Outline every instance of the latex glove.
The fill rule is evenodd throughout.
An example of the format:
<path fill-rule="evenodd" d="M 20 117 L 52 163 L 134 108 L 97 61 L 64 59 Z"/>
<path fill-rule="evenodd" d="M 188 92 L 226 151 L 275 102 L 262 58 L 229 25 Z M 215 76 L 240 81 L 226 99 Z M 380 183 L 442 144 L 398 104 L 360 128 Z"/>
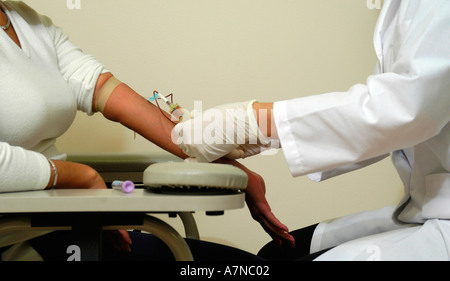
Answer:
<path fill-rule="evenodd" d="M 193 114 L 191 119 L 178 124 L 174 128 L 172 138 L 179 146 L 185 154 L 196 159 L 200 162 L 211 162 L 225 156 L 231 159 L 236 159 L 251 156 L 262 152 L 271 148 L 278 148 L 278 142 L 272 142 L 268 137 L 264 136 L 258 126 L 253 109 L 254 100 L 218 106 L 207 110 L 202 113 Z"/>

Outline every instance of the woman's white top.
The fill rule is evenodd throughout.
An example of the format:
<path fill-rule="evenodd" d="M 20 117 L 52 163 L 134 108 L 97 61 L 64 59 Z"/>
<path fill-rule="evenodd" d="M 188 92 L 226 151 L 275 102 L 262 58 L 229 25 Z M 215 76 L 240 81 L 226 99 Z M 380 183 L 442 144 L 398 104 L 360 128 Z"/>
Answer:
<path fill-rule="evenodd" d="M 71 125 L 78 109 L 92 115 L 92 102 L 94 89 L 99 75 L 105 71 L 104 67 L 91 56 L 83 53 L 81 49 L 70 42 L 67 36 L 46 17 L 38 14 L 23 2 L 5 1 L 0 4 L 10 19 L 20 42 L 21 48 L 2 30 L 0 30 L 0 185 L 0 192 L 44 189 L 49 180 L 51 170 L 47 159 L 56 155 L 54 145 L 55 139 L 63 134 Z"/>

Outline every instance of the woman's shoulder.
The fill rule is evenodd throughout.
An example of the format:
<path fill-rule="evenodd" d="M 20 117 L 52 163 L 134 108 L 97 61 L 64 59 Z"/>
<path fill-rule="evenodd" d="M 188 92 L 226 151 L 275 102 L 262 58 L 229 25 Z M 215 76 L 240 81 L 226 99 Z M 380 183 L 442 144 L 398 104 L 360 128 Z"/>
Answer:
<path fill-rule="evenodd" d="M 31 7 L 27 4 L 22 1 L 4 1 L 3 3 L 5 7 L 9 10 L 13 10 L 16 12 L 30 24 L 38 24 L 42 22 L 42 17 Z"/>

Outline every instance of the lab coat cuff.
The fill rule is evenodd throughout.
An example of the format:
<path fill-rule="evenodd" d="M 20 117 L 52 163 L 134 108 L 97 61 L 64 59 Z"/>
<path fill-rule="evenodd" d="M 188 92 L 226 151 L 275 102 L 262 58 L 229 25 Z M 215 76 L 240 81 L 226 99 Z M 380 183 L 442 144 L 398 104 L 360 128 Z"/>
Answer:
<path fill-rule="evenodd" d="M 279 102 L 274 102 L 273 107 L 273 116 L 279 139 L 288 165 L 291 173 L 294 177 L 304 175 L 302 160 L 300 152 L 297 146 L 295 138 L 290 125 L 289 119 L 287 115 L 288 110 L 287 105 L 287 101 L 281 101 Z"/>

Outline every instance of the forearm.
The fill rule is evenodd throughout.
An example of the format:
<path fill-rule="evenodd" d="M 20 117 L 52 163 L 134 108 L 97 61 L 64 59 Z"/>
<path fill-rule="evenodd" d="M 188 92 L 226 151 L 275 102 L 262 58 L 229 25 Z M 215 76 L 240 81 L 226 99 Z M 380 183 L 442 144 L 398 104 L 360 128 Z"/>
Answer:
<path fill-rule="evenodd" d="M 158 108 L 136 93 L 126 85 L 122 83 L 113 90 L 107 100 L 102 112 L 105 117 L 111 120 L 119 122 L 143 136 L 150 141 L 164 149 L 182 158 L 187 158 L 178 145 L 173 142 L 171 137 L 172 131 L 175 125 L 168 119 L 162 115 Z M 279 241 L 285 240 L 292 245 L 294 244 L 293 238 L 287 233 L 288 229 L 274 216 L 265 197 L 265 185 L 262 177 L 255 173 L 236 161 L 223 158 L 216 160 L 217 163 L 230 164 L 242 169 L 248 175 L 248 182 L 246 190 L 246 201 L 253 217 L 262 224 L 263 228 L 275 239 Z M 272 112 L 270 104 L 260 104 L 270 111 L 266 109 L 268 121 L 269 120 L 268 124 L 273 124 L 272 119 Z M 266 131 L 268 135 L 273 137 L 276 130 L 269 125 Z M 259 118 L 264 119 L 262 111 L 257 111 Z M 105 80 L 105 76 L 98 80 L 100 84 Z"/>
<path fill-rule="evenodd" d="M 161 113 L 159 109 L 126 85 L 122 83 L 115 88 L 109 96 L 102 112 L 105 117 L 113 121 L 119 122 L 138 133 L 153 143 L 166 150 L 182 158 L 187 158 L 178 145 L 173 142 L 171 136 L 172 130 L 175 125 Z M 277 131 L 273 119 L 273 103 L 260 103 L 256 102 L 252 105 L 255 111 L 255 116 L 262 132 L 270 138 L 277 138 Z M 112 73 L 101 74 L 98 80 L 96 90 L 96 95 L 107 80 L 112 77 Z M 231 163 L 245 170 L 245 168 L 237 162 Z M 97 98 L 94 97 L 94 103 Z"/>
<path fill-rule="evenodd" d="M 107 188 L 103 180 L 99 174 L 95 170 L 90 167 L 86 165 L 72 162 L 65 161 L 61 161 L 53 160 L 56 169 L 50 166 L 51 170 L 51 174 L 50 179 L 46 188 L 47 189 L 53 188 L 58 189 L 100 189 Z M 52 186 L 55 180 L 57 174 L 56 186 Z"/>
<path fill-rule="evenodd" d="M 109 97 L 102 113 L 108 119 L 120 123 L 134 131 L 153 143 L 177 156 L 183 158 L 187 157 L 176 144 L 172 141 L 171 134 L 172 130 L 175 125 L 167 118 L 162 114 L 158 108 L 137 93 L 125 84 L 123 83 L 116 87 Z M 104 74 L 99 77 L 96 92 L 102 85 L 102 83 L 111 77 L 111 74 Z"/>
<path fill-rule="evenodd" d="M 256 119 L 260 129 L 263 134 L 269 138 L 274 139 L 278 139 L 278 135 L 276 126 L 275 125 L 273 111 L 273 103 L 265 103 L 255 102 L 254 104 L 253 102 L 253 107 Z"/>

